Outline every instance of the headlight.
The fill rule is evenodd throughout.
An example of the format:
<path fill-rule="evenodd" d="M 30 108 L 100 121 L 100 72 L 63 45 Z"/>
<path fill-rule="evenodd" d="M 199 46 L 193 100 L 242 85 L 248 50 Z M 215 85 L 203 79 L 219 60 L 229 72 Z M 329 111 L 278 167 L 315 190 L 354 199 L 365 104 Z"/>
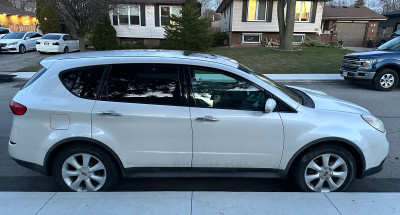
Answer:
<path fill-rule="evenodd" d="M 12 42 L 14 43 L 10 43 L 7 45 L 15 45 L 19 42 Z"/>
<path fill-rule="evenodd" d="M 370 69 L 371 69 L 373 64 L 377 62 L 377 59 L 360 59 L 359 64 L 360 62 L 360 64 L 359 68 Z"/>
<path fill-rule="evenodd" d="M 362 118 L 370 125 L 379 131 L 383 133 L 384 131 L 385 133 L 385 129 L 383 123 L 377 118 L 371 115 L 361 115 Z"/>

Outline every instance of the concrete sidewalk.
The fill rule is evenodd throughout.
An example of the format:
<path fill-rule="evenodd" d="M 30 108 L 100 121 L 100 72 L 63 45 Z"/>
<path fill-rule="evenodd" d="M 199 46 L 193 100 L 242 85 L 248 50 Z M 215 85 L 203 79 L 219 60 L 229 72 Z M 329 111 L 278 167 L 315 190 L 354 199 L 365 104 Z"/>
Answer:
<path fill-rule="evenodd" d="M 0 197 L 0 214 L 43 215 L 61 214 L 65 215 L 88 214 L 106 215 L 115 214 L 154 214 L 203 215 L 214 214 L 218 215 L 225 214 L 248 214 L 252 215 L 269 214 L 336 215 L 375 215 L 396 215 L 400 214 L 400 193 L 285 193 L 273 192 L 269 193 L 261 192 L 119 192 L 83 193 L 25 192 L 1 192 Z"/>
<path fill-rule="evenodd" d="M 273 80 L 279 81 L 296 82 L 305 82 L 324 81 L 341 81 L 345 80 L 338 74 L 264 74 L 268 77 Z M 14 78 L 21 79 L 28 79 L 32 77 L 35 73 L 36 72 L 19 72 L 15 73 L 10 73 L 13 75 L 18 75 Z"/>

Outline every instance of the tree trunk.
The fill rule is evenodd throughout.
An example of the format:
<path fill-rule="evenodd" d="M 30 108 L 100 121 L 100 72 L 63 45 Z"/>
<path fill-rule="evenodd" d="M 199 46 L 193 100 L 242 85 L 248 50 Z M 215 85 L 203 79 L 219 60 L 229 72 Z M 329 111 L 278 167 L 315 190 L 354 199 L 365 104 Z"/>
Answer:
<path fill-rule="evenodd" d="M 278 14 L 279 31 L 280 37 L 280 50 L 291 50 L 292 48 L 293 33 L 294 31 L 295 16 L 296 0 L 282 0 L 278 1 L 278 6 L 277 10 Z M 285 19 L 284 9 L 286 5 L 286 17 Z"/>
<path fill-rule="evenodd" d="M 78 40 L 79 38 L 79 48 L 81 52 L 84 52 L 85 50 L 85 38 L 81 36 L 79 36 Z"/>

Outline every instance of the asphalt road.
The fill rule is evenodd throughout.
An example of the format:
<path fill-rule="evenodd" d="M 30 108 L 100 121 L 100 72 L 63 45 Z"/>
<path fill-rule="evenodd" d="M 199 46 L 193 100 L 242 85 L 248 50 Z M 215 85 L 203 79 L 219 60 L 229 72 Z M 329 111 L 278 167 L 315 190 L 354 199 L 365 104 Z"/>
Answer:
<path fill-rule="evenodd" d="M 289 85 L 293 85 L 325 91 L 330 95 L 356 103 L 366 108 L 383 121 L 387 131 L 387 137 L 390 143 L 390 151 L 382 172 L 364 179 L 355 181 L 348 191 L 357 192 L 400 192 L 400 113 L 399 109 L 400 105 L 400 86 L 390 92 L 381 92 L 375 91 L 367 87 L 342 83 L 292 83 Z M 284 180 L 270 179 L 215 178 L 137 178 L 133 179 L 126 179 L 115 189 L 118 191 L 236 191 L 264 191 L 277 192 L 294 191 L 290 184 Z M 17 165 L 8 154 L 7 147 L 12 119 L 12 115 L 8 106 L 9 102 L 15 93 L 20 89 L 24 82 L 16 82 L 0 83 L 0 191 L 59 191 L 51 177 L 46 177 Z"/>
<path fill-rule="evenodd" d="M 53 55 L 47 55 L 40 54 L 36 51 L 29 51 L 23 54 L 15 53 L 0 53 L 0 72 L 10 72 L 18 70 L 28 66 L 39 65 L 39 64 L 44 58 L 52 56 Z"/>

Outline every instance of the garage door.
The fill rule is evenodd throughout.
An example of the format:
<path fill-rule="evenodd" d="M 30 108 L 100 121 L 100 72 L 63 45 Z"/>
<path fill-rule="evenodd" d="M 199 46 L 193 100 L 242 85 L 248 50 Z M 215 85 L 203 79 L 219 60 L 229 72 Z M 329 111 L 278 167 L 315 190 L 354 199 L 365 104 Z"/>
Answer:
<path fill-rule="evenodd" d="M 352 47 L 359 47 L 363 46 L 367 24 L 365 23 L 337 23 L 337 35 L 338 41 L 343 40 L 343 46 Z"/>

